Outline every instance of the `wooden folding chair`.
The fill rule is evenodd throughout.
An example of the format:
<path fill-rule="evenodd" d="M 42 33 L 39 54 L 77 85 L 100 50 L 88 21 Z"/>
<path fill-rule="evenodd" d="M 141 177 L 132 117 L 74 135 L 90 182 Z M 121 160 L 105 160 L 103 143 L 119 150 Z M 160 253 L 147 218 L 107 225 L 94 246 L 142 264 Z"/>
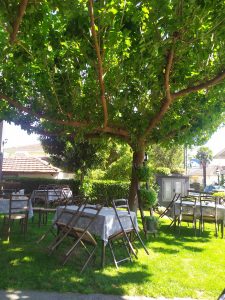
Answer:
<path fill-rule="evenodd" d="M 97 246 L 97 242 L 94 237 L 89 230 L 93 223 L 95 221 L 103 206 L 101 205 L 95 205 L 83 204 L 80 211 L 76 211 L 67 223 L 61 222 L 57 222 L 58 230 L 61 235 L 58 239 L 56 238 L 54 243 L 50 247 L 50 254 L 63 242 L 66 237 L 72 238 L 75 242 L 65 253 L 63 261 L 63 265 L 66 263 L 73 253 L 77 253 L 78 246 L 81 245 L 85 250 L 88 256 L 81 270 L 82 273 L 87 266 L 94 254 L 96 250 Z M 91 249 L 88 248 L 91 247 Z"/>
<path fill-rule="evenodd" d="M 50 233 L 55 237 L 57 236 L 56 229 L 58 224 L 60 224 L 63 214 L 66 214 L 66 211 L 70 205 L 76 205 L 78 206 L 77 213 L 78 213 L 81 207 L 86 203 L 86 199 L 79 196 L 75 197 L 73 198 L 75 199 L 67 199 L 67 201 L 63 201 L 62 203 L 62 207 L 59 214 L 56 216 L 53 222 L 46 232 L 38 239 L 37 243 L 39 243 L 43 240 L 44 240 L 46 236 Z M 71 215 L 71 219 L 67 220 L 68 225 L 72 220 L 72 216 Z M 72 214 L 70 213 L 69 213 L 70 215 Z M 59 238 L 58 236 L 57 239 Z M 54 243 L 53 241 L 52 244 Z M 73 217 L 74 219 L 74 216 Z"/>
<path fill-rule="evenodd" d="M 196 210 L 196 201 L 197 201 L 196 197 L 192 196 L 186 196 L 180 198 L 179 208 L 179 212 L 177 220 L 178 221 L 179 233 L 180 233 L 181 226 L 182 222 L 191 223 L 194 229 L 195 233 L 196 236 L 196 225 L 197 221 Z"/>
<path fill-rule="evenodd" d="M 214 223 L 215 225 L 215 232 L 216 238 L 218 235 L 218 221 L 217 214 L 218 216 L 217 209 L 218 201 L 216 197 L 214 197 L 211 195 L 205 195 L 200 197 L 200 215 L 199 230 L 201 234 L 204 230 L 204 227 L 205 223 Z"/>
<path fill-rule="evenodd" d="M 3 222 L 3 230 L 4 234 L 6 231 L 7 235 L 7 239 L 9 240 L 11 229 L 15 221 L 19 220 L 21 229 L 21 231 L 24 235 L 24 237 L 27 230 L 28 219 L 29 209 L 29 195 L 15 195 L 11 194 L 9 198 L 9 213 L 4 215 Z"/>
<path fill-rule="evenodd" d="M 128 201 L 127 199 L 119 199 L 115 200 L 112 200 L 112 204 L 120 227 L 120 229 L 117 233 L 110 236 L 108 242 L 109 242 L 109 246 L 113 257 L 113 260 L 117 269 L 119 263 L 129 260 L 132 261 L 131 253 L 132 254 L 137 258 L 137 254 L 132 243 L 134 240 L 131 235 L 135 235 L 133 236 L 140 241 L 146 253 L 149 255 L 149 253 L 142 240 L 139 234 L 132 218 L 129 206 Z M 122 241 L 122 246 L 123 244 L 125 248 L 128 256 L 119 260 L 116 259 L 116 257 L 113 245 L 114 241 L 118 241 L 118 240 Z M 126 226 L 127 222 L 129 223 L 129 227 Z"/>

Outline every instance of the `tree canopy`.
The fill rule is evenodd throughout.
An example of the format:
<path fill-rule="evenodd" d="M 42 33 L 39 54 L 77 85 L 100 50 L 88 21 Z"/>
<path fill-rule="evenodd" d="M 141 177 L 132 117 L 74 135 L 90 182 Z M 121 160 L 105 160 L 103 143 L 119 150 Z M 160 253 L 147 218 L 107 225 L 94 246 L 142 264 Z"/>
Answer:
<path fill-rule="evenodd" d="M 17 124 L 21 124 L 23 129 L 43 134 L 65 134 L 83 138 L 89 138 L 99 136 L 108 136 L 121 139 L 130 145 L 134 152 L 134 164 L 141 164 L 144 151 L 147 144 L 157 143 L 170 144 L 178 143 L 195 144 L 204 142 L 223 120 L 225 107 L 224 97 L 225 83 L 225 28 L 224 23 L 225 5 L 223 0 L 195 0 L 191 1 L 175 0 L 167 1 L 111 0 L 43 1 L 31 2 L 27 0 L 15 1 L 1 0 L 0 20 L 2 25 L 0 29 L 0 46 L 2 50 L 0 57 L 0 99 L 1 119 L 12 120 Z"/>

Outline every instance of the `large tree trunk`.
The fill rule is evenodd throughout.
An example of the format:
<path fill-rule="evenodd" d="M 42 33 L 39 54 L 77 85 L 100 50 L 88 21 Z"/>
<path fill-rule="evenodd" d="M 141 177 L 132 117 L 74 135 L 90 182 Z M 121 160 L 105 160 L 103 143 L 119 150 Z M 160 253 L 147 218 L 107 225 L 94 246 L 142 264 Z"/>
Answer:
<path fill-rule="evenodd" d="M 138 201 L 137 192 L 139 187 L 139 183 L 136 175 L 135 168 L 136 168 L 143 165 L 144 156 L 145 148 L 144 144 L 140 144 L 137 151 L 136 149 L 133 153 L 132 172 L 131 179 L 131 183 L 129 193 L 129 205 L 131 210 L 137 212 L 138 206 Z"/>

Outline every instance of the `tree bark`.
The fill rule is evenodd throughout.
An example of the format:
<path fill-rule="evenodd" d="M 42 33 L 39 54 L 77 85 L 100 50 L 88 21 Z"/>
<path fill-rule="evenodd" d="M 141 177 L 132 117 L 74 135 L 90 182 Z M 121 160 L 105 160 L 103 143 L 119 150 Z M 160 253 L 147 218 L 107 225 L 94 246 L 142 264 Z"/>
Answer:
<path fill-rule="evenodd" d="M 129 205 L 131 210 L 137 212 L 138 206 L 138 199 L 137 192 L 139 187 L 139 183 L 138 179 L 136 175 L 135 169 L 138 167 L 143 165 L 144 156 L 145 146 L 144 144 L 140 144 L 137 150 L 134 150 L 133 155 L 132 169 L 131 182 L 129 193 Z"/>

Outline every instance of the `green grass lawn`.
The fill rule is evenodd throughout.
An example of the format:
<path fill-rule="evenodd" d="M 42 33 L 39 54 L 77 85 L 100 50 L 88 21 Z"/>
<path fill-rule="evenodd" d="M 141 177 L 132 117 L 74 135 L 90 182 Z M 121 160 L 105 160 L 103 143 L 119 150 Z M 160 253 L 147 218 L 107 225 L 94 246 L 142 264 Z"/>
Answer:
<path fill-rule="evenodd" d="M 79 273 L 80 268 L 77 264 L 81 260 L 74 257 L 64 266 L 60 265 L 61 260 L 62 248 L 49 257 L 45 247 L 50 240 L 51 236 L 40 244 L 35 243 L 41 234 L 46 230 L 46 226 L 38 228 L 37 224 L 30 223 L 27 235 L 25 239 L 17 232 L 17 228 L 13 228 L 13 232 L 10 243 L 0 239 L 0 290 L 12 289 L 88 293 L 96 293 L 126 295 L 141 295 L 155 297 L 189 297 L 201 299 L 216 299 L 225 287 L 225 239 L 215 238 L 213 226 L 207 225 L 204 235 L 195 237 L 192 228 L 183 227 L 180 235 L 168 226 L 168 220 L 163 220 L 157 237 L 149 236 L 146 244 L 150 252 L 149 256 L 140 248 L 138 254 L 139 258 L 132 263 L 126 262 L 118 270 L 114 267 L 110 253 L 107 251 L 106 266 L 104 270 L 99 269 L 101 248 L 99 247 L 96 260 L 83 274 Z"/>

